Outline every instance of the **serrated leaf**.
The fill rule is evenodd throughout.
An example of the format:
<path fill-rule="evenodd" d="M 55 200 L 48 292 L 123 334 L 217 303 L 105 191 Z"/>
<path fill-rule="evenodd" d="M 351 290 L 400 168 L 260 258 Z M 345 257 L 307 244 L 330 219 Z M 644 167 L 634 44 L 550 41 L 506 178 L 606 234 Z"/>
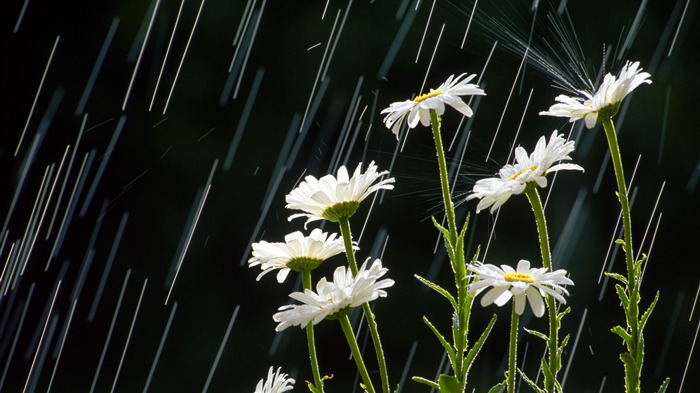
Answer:
<path fill-rule="evenodd" d="M 620 356 L 620 360 L 623 362 L 625 371 L 625 384 L 627 392 L 636 392 L 635 386 L 637 386 L 639 382 L 639 371 L 633 358 L 629 353 L 621 353 Z"/>
<path fill-rule="evenodd" d="M 466 380 L 466 375 L 474 360 L 480 351 L 489 335 L 497 319 L 497 315 L 493 314 L 492 318 L 487 326 L 473 346 L 468 352 L 465 358 L 463 375 Z"/>
<path fill-rule="evenodd" d="M 665 393 L 667 389 L 670 382 L 670 378 L 668 376 L 663 382 L 658 391 L 656 392 L 659 393 Z"/>
<path fill-rule="evenodd" d="M 542 389 L 533 381 L 528 377 L 525 374 L 522 370 L 518 369 L 518 371 L 521 377 L 535 392 L 542 393 L 547 393 Z"/>
<path fill-rule="evenodd" d="M 550 368 L 545 357 L 542 357 L 541 362 L 541 370 L 543 374 L 544 378 L 544 384 L 545 386 L 549 386 L 552 384 L 548 382 L 550 381 L 555 381 L 554 374 Z"/>
<path fill-rule="evenodd" d="M 630 347 L 632 343 L 632 338 L 630 334 L 624 329 L 620 326 L 618 325 L 611 329 L 613 333 L 617 334 L 619 336 L 624 340 L 628 347 Z"/>
<path fill-rule="evenodd" d="M 437 284 L 433 282 L 418 275 L 414 275 L 419 281 L 428 287 L 432 289 L 447 299 L 452 305 L 453 309 L 457 310 L 457 305 L 456 301 L 452 295 L 446 290 Z"/>
<path fill-rule="evenodd" d="M 629 307 L 629 299 L 624 289 L 621 285 L 617 284 L 615 286 L 616 293 L 617 291 L 618 296 L 623 304 L 623 307 L 626 311 Z"/>
<path fill-rule="evenodd" d="M 528 333 L 545 341 L 546 343 L 548 340 L 548 336 L 542 333 L 537 331 L 524 328 L 524 330 Z"/>
<path fill-rule="evenodd" d="M 453 367 L 457 364 L 457 360 L 455 352 L 451 345 L 446 341 L 444 337 L 437 329 L 427 318 L 428 317 L 423 316 L 423 320 L 426 324 L 431 330 L 437 338 L 438 340 L 446 351 Z"/>
<path fill-rule="evenodd" d="M 650 305 L 647 309 L 643 314 L 640 320 L 639 329 L 640 335 L 644 328 L 644 327 L 656 305 L 660 295 L 659 291 L 657 291 L 654 299 Z"/>
<path fill-rule="evenodd" d="M 438 379 L 439 389 L 440 393 L 463 393 L 459 382 L 456 377 L 443 374 L 441 374 Z"/>
<path fill-rule="evenodd" d="M 611 273 L 605 272 L 604 274 L 609 277 L 619 281 L 625 285 L 627 285 L 627 278 L 620 274 L 616 273 Z"/>
<path fill-rule="evenodd" d="M 563 317 L 571 312 L 571 308 L 569 307 L 566 308 L 566 309 L 558 314 L 556 319 L 558 324 L 560 324 Z"/>

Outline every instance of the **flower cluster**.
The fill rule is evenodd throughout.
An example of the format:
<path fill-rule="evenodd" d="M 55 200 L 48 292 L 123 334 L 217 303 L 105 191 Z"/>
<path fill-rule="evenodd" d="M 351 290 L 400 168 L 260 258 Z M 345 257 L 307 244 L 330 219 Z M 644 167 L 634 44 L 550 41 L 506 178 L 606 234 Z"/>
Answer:
<path fill-rule="evenodd" d="M 489 207 L 492 213 L 507 201 L 511 195 L 521 194 L 525 189 L 528 183 L 534 182 L 540 187 L 547 187 L 547 174 L 561 170 L 584 170 L 579 165 L 568 163 L 554 164 L 561 161 L 572 159 L 568 156 L 574 149 L 574 141 L 566 141 L 556 130 L 551 135 L 547 143 L 544 136 L 539 139 L 532 154 L 528 155 L 524 148 L 518 146 L 515 151 L 516 164 L 512 165 L 506 165 L 498 172 L 498 177 L 479 180 L 475 184 L 472 193 L 467 196 L 467 201 L 476 198 L 480 199 L 476 209 L 477 213 Z"/>
<path fill-rule="evenodd" d="M 558 117 L 568 117 L 570 122 L 583 118 L 587 128 L 593 128 L 602 112 L 603 116 L 611 117 L 616 114 L 622 100 L 636 88 L 643 83 L 651 84 L 650 73 L 642 72 L 638 62 L 631 63 L 627 62 L 622 68 L 618 77 L 607 73 L 601 85 L 595 93 L 584 91 L 578 91 L 583 97 L 572 97 L 564 95 L 559 95 L 555 99 L 558 103 L 551 106 L 549 110 L 540 112 L 540 115 L 546 115 Z"/>
<path fill-rule="evenodd" d="M 300 326 L 304 328 L 310 323 L 316 324 L 324 319 L 337 317 L 342 312 L 387 295 L 383 289 L 393 286 L 394 281 L 390 279 L 378 280 L 389 270 L 382 266 L 381 260 L 377 259 L 367 268 L 368 258 L 354 277 L 350 269 L 342 266 L 335 269 L 332 282 L 327 281 L 325 277 L 318 282 L 316 292 L 307 289 L 303 292 L 293 292 L 289 297 L 303 303 L 299 305 L 286 305 L 279 308 L 280 312 L 274 314 L 273 318 L 278 324 L 275 331 L 281 331 L 291 326 Z"/>

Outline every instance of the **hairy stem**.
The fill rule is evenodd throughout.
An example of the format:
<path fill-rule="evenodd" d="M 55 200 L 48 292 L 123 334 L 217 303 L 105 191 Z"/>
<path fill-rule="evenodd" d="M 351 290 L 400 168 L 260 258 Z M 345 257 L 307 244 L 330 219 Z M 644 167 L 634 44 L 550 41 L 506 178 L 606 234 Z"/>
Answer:
<path fill-rule="evenodd" d="M 604 129 L 607 140 L 616 177 L 618 199 L 621 206 L 623 221 L 624 242 L 623 247 L 626 262 L 627 276 L 626 292 L 629 297 L 628 305 L 625 309 L 627 323 L 632 339 L 628 348 L 629 353 L 633 359 L 638 360 L 639 349 L 643 347 L 643 338 L 639 331 L 639 279 L 633 256 L 631 213 L 627 192 L 627 188 L 621 156 L 614 124 L 611 117 L 600 116 L 600 120 Z M 627 393 L 636 393 L 640 391 L 641 361 L 636 368 L 638 372 L 635 376 L 627 375 L 625 380 L 629 382 Z M 626 374 L 629 368 L 625 367 Z"/>
<path fill-rule="evenodd" d="M 509 350 L 508 370 L 507 377 L 507 393 L 515 393 L 516 366 L 517 348 L 517 337 L 519 320 L 519 316 L 515 310 L 515 302 L 513 302 L 510 331 Z"/>
<path fill-rule="evenodd" d="M 324 392 L 323 385 L 323 380 L 321 377 L 317 356 L 315 342 L 314 327 L 313 322 L 309 322 L 306 328 L 307 341 L 312 372 L 314 380 L 314 387 L 320 392 Z M 311 289 L 312 286 L 311 281 L 311 271 L 306 269 L 302 271 L 302 284 L 304 289 Z"/>
<path fill-rule="evenodd" d="M 525 192 L 534 214 L 538 232 L 540 248 L 543 266 L 550 271 L 552 271 L 551 255 L 547 225 L 543 206 L 535 183 L 529 183 L 526 187 Z M 554 298 L 550 295 L 545 295 L 545 301 L 547 306 L 549 322 L 548 351 L 549 359 L 549 366 L 553 379 L 545 378 L 545 390 L 550 393 L 554 391 L 556 383 L 556 377 L 561 364 L 559 357 L 558 344 L 558 336 L 559 324 L 557 318 L 557 312 Z"/>
<path fill-rule="evenodd" d="M 459 241 L 459 236 L 457 231 L 454 204 L 451 198 L 446 160 L 440 130 L 440 120 L 435 110 L 430 110 L 431 125 L 439 169 L 441 189 L 446 216 L 448 224 L 449 236 L 446 240 L 454 252 L 450 254 L 450 260 L 455 276 L 455 282 L 458 291 L 456 316 L 457 324 L 453 329 L 454 343 L 456 351 L 458 364 L 452 366 L 463 390 L 466 386 L 466 366 L 464 362 L 464 354 L 467 349 L 467 335 L 469 312 L 467 304 L 467 285 L 463 246 Z"/>
<path fill-rule="evenodd" d="M 390 393 L 386 361 L 381 342 L 375 317 L 368 303 L 364 303 L 362 307 L 369 329 L 371 335 L 377 358 L 382 386 L 383 393 Z M 339 224 L 344 243 L 347 260 L 353 275 L 357 275 L 358 269 L 352 245 L 352 237 L 349 218 L 343 218 L 339 220 Z"/>
<path fill-rule="evenodd" d="M 357 367 L 365 386 L 365 390 L 369 393 L 374 393 L 375 391 L 373 385 L 359 349 L 351 324 L 347 315 L 344 315 L 338 319 L 351 351 Z"/>

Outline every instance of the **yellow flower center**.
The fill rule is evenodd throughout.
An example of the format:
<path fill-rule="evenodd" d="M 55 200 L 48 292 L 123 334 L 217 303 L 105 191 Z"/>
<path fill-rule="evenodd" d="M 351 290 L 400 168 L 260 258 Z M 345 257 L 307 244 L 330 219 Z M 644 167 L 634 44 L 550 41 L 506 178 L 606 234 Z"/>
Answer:
<path fill-rule="evenodd" d="M 532 275 L 524 273 L 506 273 L 503 277 L 506 281 L 511 282 L 516 282 L 533 283 L 534 281 Z"/>
<path fill-rule="evenodd" d="M 429 93 L 425 94 L 419 96 L 414 99 L 414 102 L 419 103 L 420 103 L 426 100 L 442 94 L 445 93 L 441 90 L 434 90 Z"/>
<path fill-rule="evenodd" d="M 534 165 L 519 172 L 509 177 L 508 180 L 509 181 L 515 180 L 516 178 L 525 173 L 528 171 L 532 171 L 536 170 L 538 166 Z"/>

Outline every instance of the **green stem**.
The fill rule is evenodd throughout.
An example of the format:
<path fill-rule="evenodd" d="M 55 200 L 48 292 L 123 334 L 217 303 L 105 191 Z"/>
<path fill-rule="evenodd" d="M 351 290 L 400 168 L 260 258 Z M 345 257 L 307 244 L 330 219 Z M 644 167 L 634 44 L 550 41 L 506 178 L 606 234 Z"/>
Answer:
<path fill-rule="evenodd" d="M 319 392 L 323 392 L 323 380 L 321 377 L 317 356 L 315 342 L 314 327 L 313 322 L 309 322 L 306 328 L 308 349 L 312 372 L 314 379 L 314 383 L 315 387 Z M 304 289 L 311 289 L 312 285 L 311 280 L 311 271 L 306 269 L 302 271 L 302 284 Z"/>
<path fill-rule="evenodd" d="M 558 343 L 558 338 L 559 322 L 557 318 L 557 312 L 554 298 L 548 294 L 545 298 L 548 311 L 549 325 L 548 347 L 549 361 L 549 368 L 553 378 L 545 378 L 545 390 L 548 392 L 554 392 L 557 374 L 561 366 L 561 362 L 559 358 Z M 525 193 L 531 206 L 535 219 L 537 227 L 542 258 L 543 266 L 550 271 L 553 271 L 552 267 L 550 246 L 547 225 L 543 206 L 535 183 L 529 183 L 525 189 Z"/>
<path fill-rule="evenodd" d="M 368 303 L 364 303 L 362 307 L 369 329 L 375 349 L 382 385 L 382 391 L 385 393 L 390 393 L 388 374 L 385 357 L 378 330 L 377 324 L 373 313 Z M 343 218 L 339 220 L 340 231 L 344 241 L 346 256 L 351 270 L 354 276 L 358 274 L 358 269 L 352 245 L 352 237 L 349 218 Z"/>
<path fill-rule="evenodd" d="M 362 379 L 363 379 L 365 386 L 365 390 L 369 393 L 374 393 L 375 391 L 373 385 L 359 349 L 351 324 L 347 315 L 344 315 L 338 319 L 351 351 L 357 367 Z"/>
<path fill-rule="evenodd" d="M 624 171 L 618 142 L 614 124 L 611 117 L 599 116 L 600 120 L 604 129 L 608 144 L 615 173 L 618 190 L 617 195 L 621 206 L 623 221 L 624 241 L 623 248 L 625 256 L 627 275 L 627 283 L 626 288 L 629 298 L 628 306 L 625 310 L 627 322 L 632 338 L 631 343 L 628 347 L 629 353 L 636 362 L 638 358 L 638 350 L 643 347 L 643 338 L 638 330 L 639 316 L 639 286 L 638 273 L 634 263 L 633 254 L 631 214 Z M 628 393 L 636 393 L 640 391 L 641 362 L 636 368 L 639 373 L 634 376 L 626 375 L 626 380 L 632 384 L 628 388 Z"/>
<path fill-rule="evenodd" d="M 459 245 L 459 236 L 457 231 L 454 204 L 451 198 L 446 160 L 440 130 L 440 120 L 436 112 L 431 109 L 430 113 L 431 125 L 439 169 L 441 189 L 450 237 L 446 240 L 454 252 L 450 259 L 455 276 L 455 282 L 458 290 L 457 305 L 457 324 L 453 328 L 453 336 L 455 348 L 459 355 L 457 358 L 458 364 L 453 365 L 456 376 L 460 382 L 462 389 L 466 387 L 466 367 L 464 363 L 464 354 L 467 348 L 467 331 L 469 312 L 467 305 L 468 297 L 467 289 L 466 270 L 464 258 L 463 245 Z"/>
<path fill-rule="evenodd" d="M 515 391 L 516 368 L 517 346 L 517 337 L 519 320 L 519 316 L 515 310 L 515 302 L 513 302 L 510 331 L 509 350 L 509 355 L 507 379 L 507 389 L 508 393 L 514 393 Z"/>
<path fill-rule="evenodd" d="M 443 201 L 447 218 L 449 231 L 452 238 L 448 240 L 453 244 L 456 242 L 457 236 L 456 221 L 455 216 L 454 205 L 451 199 L 445 154 L 441 138 L 440 125 L 440 120 L 434 110 L 430 110 L 431 123 L 436 150 L 438 164 L 439 166 L 441 186 Z"/>

